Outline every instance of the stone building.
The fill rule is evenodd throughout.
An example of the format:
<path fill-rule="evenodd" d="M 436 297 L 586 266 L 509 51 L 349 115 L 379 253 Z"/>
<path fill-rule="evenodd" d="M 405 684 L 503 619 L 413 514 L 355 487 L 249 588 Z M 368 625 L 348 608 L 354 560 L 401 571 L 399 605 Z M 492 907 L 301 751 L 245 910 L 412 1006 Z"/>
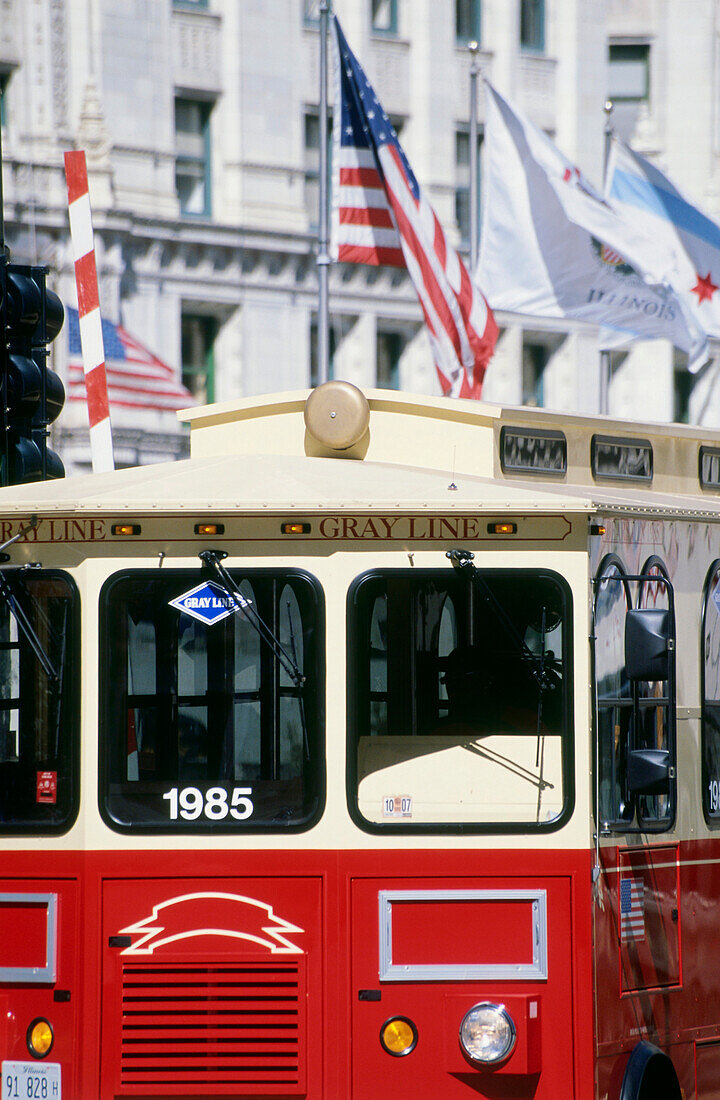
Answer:
<path fill-rule="evenodd" d="M 319 178 L 319 61 L 318 0 L 0 0 L 0 53 L 5 234 L 14 261 L 48 264 L 51 284 L 71 308 L 76 302 L 63 163 L 64 150 L 84 149 L 88 161 L 102 313 L 152 351 L 202 403 L 312 385 L 317 376 L 317 202 Z M 334 0 L 348 40 L 397 127 L 412 166 L 455 244 L 467 250 L 469 230 L 469 39 L 479 41 L 479 69 L 552 137 L 593 181 L 602 182 L 604 99 L 616 99 L 615 124 L 637 149 L 654 158 L 706 212 L 720 214 L 720 4 L 715 0 Z M 403 271 L 334 264 L 330 271 L 332 373 L 358 383 L 439 392 L 415 294 Z M 593 333 L 500 314 L 501 336 L 486 379 L 486 399 L 587 412 L 598 411 L 599 357 Z M 720 424 L 716 362 L 694 377 L 672 347 L 658 341 L 613 355 L 609 413 Z M 154 461 L 185 454 L 186 440 L 173 412 L 118 405 L 111 407 L 117 465 Z M 69 470 L 88 468 L 87 410 L 75 399 L 66 403 L 53 440 Z M 68 375 L 67 324 L 54 352 L 57 369 Z M 482 130 L 483 96 L 477 105 Z"/>

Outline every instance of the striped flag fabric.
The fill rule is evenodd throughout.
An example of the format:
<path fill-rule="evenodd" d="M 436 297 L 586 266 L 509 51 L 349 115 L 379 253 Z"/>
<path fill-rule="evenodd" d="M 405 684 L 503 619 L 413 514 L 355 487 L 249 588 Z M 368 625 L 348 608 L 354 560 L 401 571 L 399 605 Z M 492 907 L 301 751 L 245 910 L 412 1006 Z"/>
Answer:
<path fill-rule="evenodd" d="M 486 292 L 493 309 L 530 317 L 570 319 L 598 327 L 601 347 L 624 346 L 639 340 L 666 339 L 688 354 L 689 369 L 698 369 L 708 358 L 707 334 L 672 286 L 668 277 L 674 263 L 672 252 L 657 234 L 649 233 L 636 217 L 607 200 L 537 126 L 524 116 L 486 80 L 485 151 L 485 199 L 479 264 L 474 275 Z"/>
<path fill-rule="evenodd" d="M 102 338 L 105 350 L 105 367 L 110 408 L 144 409 L 157 412 L 174 411 L 192 406 L 197 403 L 190 391 L 177 381 L 173 368 L 161 360 L 121 326 L 102 319 Z M 69 307 L 66 311 L 66 322 L 68 333 L 68 370 L 67 399 L 71 401 L 86 401 L 80 334 L 80 320 L 78 310 Z"/>
<path fill-rule="evenodd" d="M 66 152 L 64 156 L 68 197 L 69 218 L 79 307 L 79 328 L 86 398 L 88 411 L 93 472 L 105 472 L 114 470 L 113 444 L 108 397 L 91 209 L 85 153 L 81 150 Z"/>
<path fill-rule="evenodd" d="M 442 391 L 452 397 L 480 398 L 484 373 L 497 341 L 497 323 L 480 289 L 472 283 L 463 261 L 448 241 L 435 213 L 419 185 L 390 122 L 364 72 L 347 43 L 336 16 L 332 16 L 335 81 L 331 256 L 342 262 L 404 267 L 408 270 L 420 302 Z"/>
<path fill-rule="evenodd" d="M 644 939 L 645 933 L 644 900 L 644 885 L 633 878 L 626 877 L 620 880 L 620 924 L 621 942 Z"/>

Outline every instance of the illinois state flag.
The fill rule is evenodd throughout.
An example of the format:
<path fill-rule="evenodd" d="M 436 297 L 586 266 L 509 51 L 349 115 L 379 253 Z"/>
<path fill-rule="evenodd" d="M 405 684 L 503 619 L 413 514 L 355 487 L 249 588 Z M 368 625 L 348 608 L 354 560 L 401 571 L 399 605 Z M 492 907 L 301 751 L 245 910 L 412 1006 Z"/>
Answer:
<path fill-rule="evenodd" d="M 688 354 L 690 367 L 698 367 L 708 358 L 707 337 L 669 283 L 676 260 L 663 242 L 648 235 L 636 221 L 607 201 L 541 131 L 521 115 L 486 81 L 485 168 L 485 196 L 480 258 L 475 278 L 486 290 L 492 308 L 534 317 L 565 318 L 588 322 L 601 328 L 604 346 L 617 346 L 640 339 L 666 338 Z"/>
<path fill-rule="evenodd" d="M 389 120 L 365 74 L 348 45 L 337 19 L 333 16 L 333 40 L 335 67 L 335 102 L 333 140 L 333 187 L 331 256 L 345 262 L 406 267 L 419 298 L 443 394 L 458 397 L 480 398 L 483 377 L 497 338 L 497 325 L 482 293 L 472 282 L 462 261 L 446 239 L 443 229 L 421 190 Z"/>
<path fill-rule="evenodd" d="M 690 309 L 700 324 L 711 336 L 720 337 L 720 226 L 688 201 L 658 168 L 615 137 L 612 141 L 607 171 L 606 190 L 609 200 L 616 209 L 621 209 L 649 234 L 661 241 L 674 256 L 675 266 L 669 277 L 674 290 Z"/>

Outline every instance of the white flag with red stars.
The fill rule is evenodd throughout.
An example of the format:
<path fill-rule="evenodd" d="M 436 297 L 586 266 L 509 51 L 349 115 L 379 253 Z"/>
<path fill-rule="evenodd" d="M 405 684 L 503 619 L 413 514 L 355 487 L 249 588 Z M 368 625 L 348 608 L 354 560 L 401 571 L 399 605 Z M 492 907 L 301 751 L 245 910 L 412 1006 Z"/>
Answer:
<path fill-rule="evenodd" d="M 570 319 L 600 327 L 601 346 L 618 346 L 639 340 L 666 339 L 688 354 L 689 369 L 697 369 L 708 359 L 707 338 L 694 313 L 674 291 L 670 279 L 676 268 L 675 252 L 638 225 L 637 220 L 604 198 L 543 132 L 522 115 L 486 81 L 485 158 L 485 196 L 480 259 L 474 278 L 485 290 L 491 309 L 534 317 Z"/>
<path fill-rule="evenodd" d="M 622 209 L 645 231 L 675 253 L 675 269 L 669 280 L 676 293 L 692 311 L 699 323 L 710 336 L 720 337 L 720 226 L 685 198 L 670 180 L 652 163 L 632 150 L 617 138 L 613 138 L 608 164 L 606 190 L 608 198 L 615 208 Z"/>

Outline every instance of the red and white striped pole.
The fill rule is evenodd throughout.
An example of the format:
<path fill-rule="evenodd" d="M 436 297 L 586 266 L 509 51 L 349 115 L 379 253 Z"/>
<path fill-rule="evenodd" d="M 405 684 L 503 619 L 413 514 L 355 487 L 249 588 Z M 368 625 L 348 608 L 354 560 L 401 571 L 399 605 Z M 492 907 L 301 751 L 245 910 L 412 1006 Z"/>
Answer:
<path fill-rule="evenodd" d="M 114 470 L 112 437 L 96 264 L 86 163 L 84 151 L 73 151 L 64 154 L 69 208 L 70 226 L 77 290 L 80 334 L 89 418 L 92 467 L 94 473 Z"/>

